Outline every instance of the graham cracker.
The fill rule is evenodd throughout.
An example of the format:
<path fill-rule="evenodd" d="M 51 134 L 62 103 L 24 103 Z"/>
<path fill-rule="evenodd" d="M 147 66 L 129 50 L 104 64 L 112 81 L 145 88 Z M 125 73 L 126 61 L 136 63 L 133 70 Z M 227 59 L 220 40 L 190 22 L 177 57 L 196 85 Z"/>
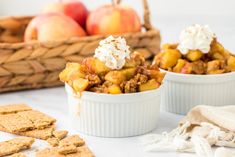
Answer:
<path fill-rule="evenodd" d="M 26 155 L 22 153 L 16 153 L 10 156 L 8 157 L 26 157 Z"/>
<path fill-rule="evenodd" d="M 23 104 L 18 104 L 20 105 L 12 105 L 0 106 L 0 130 L 2 131 L 11 133 L 19 135 L 32 137 L 45 140 L 49 138 L 53 137 L 53 133 L 55 129 L 55 125 L 54 124 L 56 120 L 53 118 L 39 111 L 35 110 L 34 110 L 28 106 Z M 61 136 L 65 136 L 61 133 L 60 132 Z"/>
<path fill-rule="evenodd" d="M 46 140 L 51 137 L 53 137 L 53 135 L 52 134 L 55 129 L 55 125 L 53 125 L 49 126 L 49 127 L 42 130 L 36 130 L 38 129 L 27 131 L 14 133 L 17 135 L 26 136 L 35 138 L 39 139 Z M 7 130 L 7 129 L 0 125 L 0 131 L 2 131 L 10 133 L 12 133 Z"/>
<path fill-rule="evenodd" d="M 85 141 L 77 135 L 73 135 L 62 139 L 60 139 L 56 137 L 55 136 L 54 134 L 58 132 L 64 132 L 65 134 L 65 131 L 54 131 L 53 133 L 53 137 L 47 139 L 47 141 L 50 145 L 54 147 L 59 146 L 73 145 L 77 147 L 83 146 L 85 143 Z M 65 136 L 61 136 L 59 137 L 63 137 Z M 63 135 L 65 135 L 64 133 Z"/>
<path fill-rule="evenodd" d="M 43 129 L 54 123 L 57 120 L 39 111 L 34 110 L 30 110 L 28 111 L 18 112 L 17 114 L 24 118 L 24 119 L 28 119 L 29 120 L 34 124 L 35 128 L 39 129 Z"/>
<path fill-rule="evenodd" d="M 10 105 L 0 106 L 0 114 L 4 114 L 15 113 L 19 112 L 24 111 L 32 110 L 32 108 L 24 104 L 17 104 L 15 105 Z"/>
<path fill-rule="evenodd" d="M 68 132 L 69 131 L 63 130 L 59 131 L 55 131 L 52 133 L 53 137 L 47 139 L 47 141 L 51 146 L 55 147 L 59 145 L 61 139 L 65 138 L 67 136 Z"/>
<path fill-rule="evenodd" d="M 46 140 L 54 147 L 44 149 L 36 153 L 36 157 L 53 157 L 51 156 L 58 157 L 94 157 L 93 153 L 85 146 L 85 141 L 77 135 L 66 137 L 69 132 L 64 130 L 60 131 L 55 131 L 55 119 L 39 111 L 34 110 L 26 105 L 9 105 L 5 106 L 0 106 L 0 130 L 6 132 L 13 133 L 17 135 L 25 136 L 29 136 L 29 137 L 19 138 L 3 142 L 0 142 L 0 157 L 7 155 L 13 155 L 10 157 L 27 157 L 18 151 L 30 148 L 35 139 L 29 138 L 30 137 Z"/>
<path fill-rule="evenodd" d="M 17 114 L 3 114 L 5 115 L 0 115 L 0 125 L 1 125 L 8 130 L 8 131 L 13 133 L 20 132 L 28 130 L 35 128 L 34 127 L 33 123 L 31 121 L 24 118 L 23 118 Z"/>
<path fill-rule="evenodd" d="M 44 129 L 40 130 L 37 129 L 23 132 L 19 132 L 17 133 L 18 135 L 31 137 L 39 139 L 46 140 L 54 135 L 52 135 L 52 134 L 55 129 L 55 125 L 52 125 Z"/>
<path fill-rule="evenodd" d="M 68 131 L 64 130 L 60 130 L 62 131 L 55 131 L 53 132 L 53 136 L 59 139 L 60 140 L 66 137 L 68 133 Z"/>
<path fill-rule="evenodd" d="M 58 147 L 47 148 L 39 151 L 37 152 L 36 153 L 36 157 L 53 157 L 51 156 L 56 157 L 95 157 L 91 151 L 90 151 L 88 147 L 84 146 L 83 147 L 79 147 L 75 148 L 78 150 L 74 153 L 64 154 L 60 154 L 59 151 Z"/>
<path fill-rule="evenodd" d="M 65 155 L 70 154 L 76 153 L 77 151 L 77 147 L 74 145 L 69 144 L 67 145 L 60 145 L 58 148 L 58 153 L 61 154 Z"/>
<path fill-rule="evenodd" d="M 51 142 L 55 142 L 55 147 L 48 148 L 41 150 L 36 153 L 36 157 L 49 157 L 53 156 L 60 157 L 94 157 L 93 153 L 85 146 L 85 141 L 77 135 L 73 135 L 65 138 L 59 141 L 59 139 L 55 137 L 48 139 L 49 144 Z M 52 143 L 53 146 L 54 143 Z"/>
<path fill-rule="evenodd" d="M 74 135 L 67 137 L 63 139 L 60 141 L 60 145 L 73 145 L 77 147 L 83 146 L 85 143 L 85 141 L 81 138 L 79 138 L 81 137 L 77 135 Z"/>
<path fill-rule="evenodd" d="M 10 155 L 16 153 L 17 153 L 22 150 L 29 149 L 34 142 L 34 139 L 33 138 L 25 137 L 20 137 L 22 138 L 17 138 L 10 140 L 2 142 L 0 142 L 0 157 L 3 156 Z"/>

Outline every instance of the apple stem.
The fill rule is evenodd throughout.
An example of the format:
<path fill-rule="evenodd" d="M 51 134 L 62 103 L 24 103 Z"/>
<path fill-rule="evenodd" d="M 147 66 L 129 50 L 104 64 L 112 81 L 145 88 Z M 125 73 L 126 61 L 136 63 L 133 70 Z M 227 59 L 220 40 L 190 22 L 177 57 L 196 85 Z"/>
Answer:
<path fill-rule="evenodd" d="M 112 0 L 113 5 L 117 5 L 120 4 L 121 0 Z"/>

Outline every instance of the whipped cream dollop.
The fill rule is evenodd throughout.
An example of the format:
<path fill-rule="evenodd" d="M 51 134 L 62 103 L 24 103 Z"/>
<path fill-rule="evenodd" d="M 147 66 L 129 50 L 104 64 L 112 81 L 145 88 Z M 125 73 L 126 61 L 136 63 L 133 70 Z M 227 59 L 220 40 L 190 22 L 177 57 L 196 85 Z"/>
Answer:
<path fill-rule="evenodd" d="M 96 48 L 94 57 L 105 63 L 106 66 L 112 69 L 120 69 L 125 65 L 126 59 L 127 57 L 129 60 L 130 56 L 130 52 L 129 47 L 126 43 L 126 41 L 124 38 L 120 37 L 114 38 L 113 36 L 109 36 L 109 37 L 101 41 L 100 42 L 98 48 Z"/>
<path fill-rule="evenodd" d="M 212 42 L 216 37 L 214 33 L 212 31 L 207 25 L 203 26 L 197 24 L 189 27 L 188 27 L 181 32 L 180 37 L 180 42 L 177 48 L 182 54 L 186 54 L 190 51 L 188 50 L 199 50 L 203 53 L 208 53 L 210 50 L 210 46 Z"/>

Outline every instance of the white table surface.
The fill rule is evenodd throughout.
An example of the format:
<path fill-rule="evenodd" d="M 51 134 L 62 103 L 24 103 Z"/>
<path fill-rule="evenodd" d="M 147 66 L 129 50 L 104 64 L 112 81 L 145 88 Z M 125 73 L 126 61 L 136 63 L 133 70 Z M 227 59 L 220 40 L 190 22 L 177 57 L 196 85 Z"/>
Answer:
<path fill-rule="evenodd" d="M 67 103 L 66 94 L 63 87 L 46 89 L 37 90 L 33 90 L 18 92 L 8 93 L 4 94 L 0 94 L 0 104 L 21 103 L 25 103 L 36 109 L 37 109 L 54 117 L 57 119 L 57 129 L 64 129 L 68 130 L 72 134 L 79 134 L 86 140 L 87 144 L 97 157 L 157 157 L 155 156 L 164 157 L 192 157 L 196 156 L 192 154 L 174 153 L 154 153 L 144 152 L 139 137 L 121 138 L 104 138 L 88 136 L 79 133 L 74 130 L 68 126 L 68 122 Z M 157 127 L 153 132 L 160 133 L 164 131 L 169 131 L 173 129 L 177 126 L 177 122 L 183 117 L 178 115 L 162 112 L 161 113 Z M 34 151 L 39 148 L 47 146 L 46 142 L 37 140 L 32 149 L 33 151 L 26 151 L 25 153 L 29 156 L 34 156 Z M 0 132 L 0 142 L 9 139 L 16 136 L 4 132 Z"/>

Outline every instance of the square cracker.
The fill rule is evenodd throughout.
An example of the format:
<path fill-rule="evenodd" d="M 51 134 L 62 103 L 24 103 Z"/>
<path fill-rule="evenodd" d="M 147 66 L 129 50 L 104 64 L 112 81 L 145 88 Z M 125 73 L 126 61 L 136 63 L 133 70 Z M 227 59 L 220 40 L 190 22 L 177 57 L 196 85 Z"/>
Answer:
<path fill-rule="evenodd" d="M 39 139 L 46 140 L 54 135 L 52 134 L 55 129 L 55 125 L 52 125 L 44 129 L 40 130 L 37 129 L 23 132 L 19 132 L 18 135 L 31 137 Z"/>
<path fill-rule="evenodd" d="M 35 128 L 34 127 L 33 123 L 29 120 L 22 117 L 16 114 L 7 114 L 3 115 L 0 115 L 0 125 L 2 126 L 8 131 L 12 133 L 20 132 L 28 130 Z"/>
<path fill-rule="evenodd" d="M 14 105 L 10 105 L 0 106 L 0 114 L 4 114 L 15 113 L 19 112 L 24 111 L 32 110 L 32 108 L 24 104 L 16 104 Z"/>
<path fill-rule="evenodd" d="M 21 116 L 21 117 L 29 120 L 34 124 L 35 128 L 39 129 L 43 129 L 49 126 L 57 120 L 39 111 L 35 110 L 30 110 L 28 111 L 18 112 L 17 114 Z"/>
<path fill-rule="evenodd" d="M 2 142 L 0 142 L 0 157 L 3 156 L 10 155 L 16 153 L 17 153 L 22 150 L 24 150 L 30 148 L 33 143 L 34 143 L 34 139 L 33 138 L 25 137 L 20 137 L 22 138 L 17 138 L 10 140 Z"/>
<path fill-rule="evenodd" d="M 53 134 L 52 134 L 55 129 L 55 125 L 53 125 L 49 126 L 49 127 L 42 130 L 33 130 L 22 132 L 21 132 L 14 133 L 18 135 L 31 137 L 39 139 L 45 140 L 53 136 Z M 0 131 L 1 131 L 7 132 L 12 133 L 7 130 L 7 129 L 0 125 Z"/>

